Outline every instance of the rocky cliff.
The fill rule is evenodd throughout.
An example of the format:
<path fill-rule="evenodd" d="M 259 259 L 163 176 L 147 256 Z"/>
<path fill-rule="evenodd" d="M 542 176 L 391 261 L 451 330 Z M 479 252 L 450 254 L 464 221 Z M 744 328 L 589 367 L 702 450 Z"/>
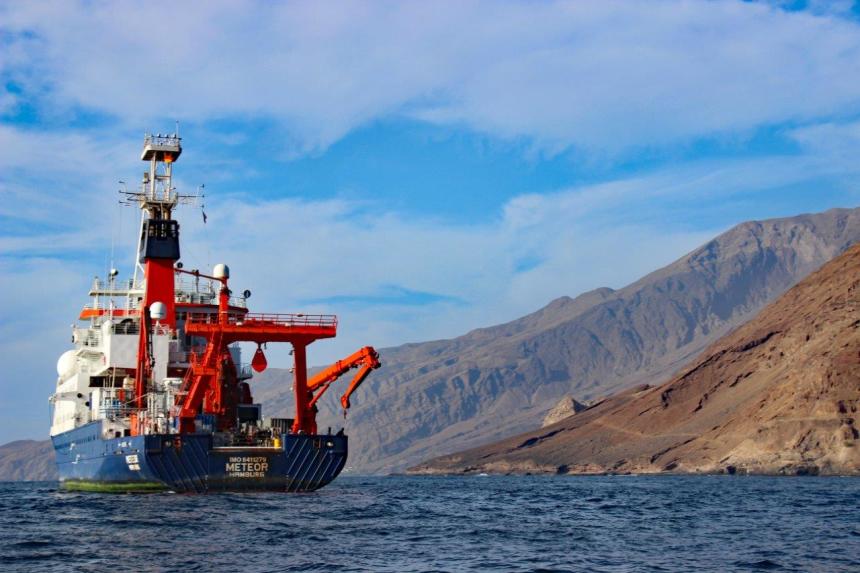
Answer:
<path fill-rule="evenodd" d="M 412 468 L 413 473 L 515 472 L 520 473 L 686 472 L 792 474 L 860 474 L 860 422 L 857 418 L 860 405 L 860 246 L 855 246 L 787 292 L 750 322 L 715 343 L 672 380 L 658 387 L 641 387 L 607 398 L 593 407 L 546 428 L 458 454 L 444 456 Z"/>

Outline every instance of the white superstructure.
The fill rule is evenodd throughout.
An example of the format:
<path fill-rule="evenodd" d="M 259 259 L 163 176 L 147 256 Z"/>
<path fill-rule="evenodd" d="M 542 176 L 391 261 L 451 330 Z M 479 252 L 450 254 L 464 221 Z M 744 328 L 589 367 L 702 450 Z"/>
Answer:
<path fill-rule="evenodd" d="M 189 311 L 196 314 L 217 313 L 219 287 L 212 280 L 189 273 L 175 276 L 175 301 L 176 319 L 174 328 L 160 324 L 166 310 L 165 304 L 156 302 L 150 306 L 151 336 L 140 337 L 142 300 L 146 291 L 146 280 L 140 264 L 136 262 L 134 278 L 124 281 L 117 280 L 118 271 L 112 269 L 106 279 L 95 279 L 89 292 L 92 301 L 83 308 L 79 318 L 85 325 L 72 327 L 71 338 L 74 348 L 62 354 L 57 363 L 58 378 L 55 392 L 49 397 L 53 408 L 51 437 L 95 421 L 102 421 L 102 438 L 128 436 L 134 414 L 145 427 L 145 432 L 172 433 L 171 421 L 176 398 L 182 391 L 183 378 L 189 368 L 189 355 L 202 343 L 184 335 L 184 321 Z M 141 225 L 140 253 L 147 227 L 143 224 L 153 211 L 169 211 L 183 200 L 192 199 L 178 194 L 172 184 L 172 164 L 181 152 L 180 139 L 177 135 L 146 135 L 142 157 L 151 163 L 137 192 L 124 192 L 128 203 L 140 205 L 145 212 Z M 135 389 L 134 379 L 142 354 L 149 357 L 151 374 L 144 400 L 145 411 L 132 408 Z M 239 348 L 230 348 L 239 380 L 251 378 L 249 367 L 241 365 Z M 230 307 L 241 313 L 246 309 L 246 298 L 230 298 Z M 224 272 L 226 265 L 216 265 L 216 272 Z M 141 352 L 141 344 L 147 344 L 146 353 Z"/>

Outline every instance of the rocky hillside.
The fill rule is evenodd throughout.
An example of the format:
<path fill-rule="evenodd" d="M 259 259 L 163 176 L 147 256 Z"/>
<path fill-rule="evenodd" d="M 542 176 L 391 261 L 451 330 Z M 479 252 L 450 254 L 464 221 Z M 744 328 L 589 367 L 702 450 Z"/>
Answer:
<path fill-rule="evenodd" d="M 53 449 L 49 440 L 38 441 L 30 440 L 21 440 L 8 443 L 0 447 L 0 481 L 33 481 L 56 480 L 57 478 Z"/>
<path fill-rule="evenodd" d="M 530 472 L 551 473 L 636 472 L 714 472 L 782 474 L 860 474 L 860 422 L 857 418 L 860 405 L 860 246 L 855 246 L 789 291 L 750 322 L 714 344 L 671 381 L 655 388 L 638 388 L 608 398 L 593 407 L 546 428 L 458 454 L 441 457 L 411 469 L 415 473 Z"/>
<path fill-rule="evenodd" d="M 569 396 L 588 401 L 643 382 L 662 382 L 719 337 L 746 321 L 791 286 L 860 239 L 860 210 L 855 209 L 741 224 L 671 264 L 622 289 L 599 289 L 574 298 L 563 297 L 530 315 L 503 325 L 480 329 L 454 339 L 405 345 L 381 351 L 384 367 L 374 373 L 356 397 L 346 425 L 351 437 L 350 465 L 357 471 L 377 472 L 397 471 L 431 457 L 486 443 L 540 426 L 545 415 L 560 401 Z M 267 411 L 290 412 L 288 373 L 275 370 L 256 383 L 255 394 L 268 402 Z M 331 401 L 322 404 L 321 426 L 343 424 L 339 406 Z"/>

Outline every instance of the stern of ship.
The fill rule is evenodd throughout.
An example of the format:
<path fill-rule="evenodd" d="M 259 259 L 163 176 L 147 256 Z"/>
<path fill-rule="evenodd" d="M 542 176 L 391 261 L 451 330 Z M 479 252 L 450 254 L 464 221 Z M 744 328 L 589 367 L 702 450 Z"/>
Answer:
<path fill-rule="evenodd" d="M 151 435 L 102 440 L 97 437 L 97 424 L 54 438 L 61 488 L 72 490 L 115 492 L 171 491 L 179 493 L 201 493 L 223 491 L 245 491 L 310 492 L 325 486 L 337 477 L 344 468 L 348 453 L 348 437 L 342 434 L 322 435 L 284 434 L 276 447 L 247 446 L 239 445 L 213 447 L 213 436 L 209 434 L 180 435 L 176 434 Z"/>

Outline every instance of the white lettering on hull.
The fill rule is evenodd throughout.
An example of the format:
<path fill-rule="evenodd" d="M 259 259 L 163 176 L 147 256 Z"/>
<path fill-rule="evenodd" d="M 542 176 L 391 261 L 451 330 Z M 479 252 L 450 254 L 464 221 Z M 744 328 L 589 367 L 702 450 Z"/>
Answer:
<path fill-rule="evenodd" d="M 269 462 L 267 457 L 253 457 L 235 456 L 228 458 L 225 469 L 228 477 L 243 478 L 265 477 L 269 467 Z"/>
<path fill-rule="evenodd" d="M 129 469 L 133 471 L 140 471 L 140 468 L 138 455 L 134 454 L 135 455 L 126 455 L 125 460 Z"/>

